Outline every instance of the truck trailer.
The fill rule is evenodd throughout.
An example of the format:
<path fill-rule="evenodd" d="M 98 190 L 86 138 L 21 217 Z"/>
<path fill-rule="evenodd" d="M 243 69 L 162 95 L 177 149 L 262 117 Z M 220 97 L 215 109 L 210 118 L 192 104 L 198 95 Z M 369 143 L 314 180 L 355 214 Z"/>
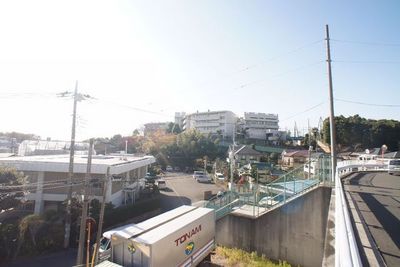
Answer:
<path fill-rule="evenodd" d="M 109 261 L 124 266 L 147 266 L 151 267 L 166 266 L 195 266 L 203 260 L 214 249 L 215 241 L 215 213 L 213 209 L 189 206 L 184 205 L 182 206 L 137 224 L 131 224 L 113 229 L 104 233 L 99 252 L 99 259 Z"/>

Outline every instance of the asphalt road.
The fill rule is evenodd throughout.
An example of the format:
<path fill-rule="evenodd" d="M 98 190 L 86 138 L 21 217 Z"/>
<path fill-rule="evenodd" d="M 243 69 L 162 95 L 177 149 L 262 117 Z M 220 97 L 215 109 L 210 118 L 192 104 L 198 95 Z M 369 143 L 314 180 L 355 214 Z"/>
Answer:
<path fill-rule="evenodd" d="M 396 176 L 381 172 L 372 172 L 368 173 L 360 173 L 354 174 L 345 179 L 344 184 L 345 190 L 350 193 L 351 199 L 355 206 L 362 222 L 364 222 L 367 234 L 372 243 L 376 245 L 378 252 L 388 266 L 400 266 L 400 176 Z M 358 236 L 359 247 L 361 247 L 360 234 L 356 233 Z"/>
<path fill-rule="evenodd" d="M 204 191 L 212 191 L 212 194 L 215 194 L 219 191 L 224 189 L 223 185 L 218 185 L 211 183 L 199 183 L 195 181 L 191 174 L 181 173 L 166 173 L 163 178 L 166 182 L 167 188 L 166 190 L 160 190 L 162 197 L 162 207 L 163 211 L 165 211 L 178 207 L 182 205 L 191 205 L 195 203 L 198 203 L 204 200 Z"/>

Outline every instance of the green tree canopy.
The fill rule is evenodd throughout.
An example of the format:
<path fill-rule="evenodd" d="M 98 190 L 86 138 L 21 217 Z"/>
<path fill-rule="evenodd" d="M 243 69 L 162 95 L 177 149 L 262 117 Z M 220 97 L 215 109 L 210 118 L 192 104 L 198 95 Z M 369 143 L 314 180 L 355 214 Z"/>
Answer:
<path fill-rule="evenodd" d="M 397 151 L 400 147 L 400 122 L 395 120 L 375 120 L 362 118 L 358 115 L 347 117 L 341 116 L 335 117 L 337 145 L 341 145 L 359 149 L 362 147 L 363 149 L 375 147 L 380 147 L 384 144 L 387 145 L 390 151 Z M 330 126 L 328 118 L 324 120 L 323 129 L 323 133 L 324 141 L 330 144 Z"/>

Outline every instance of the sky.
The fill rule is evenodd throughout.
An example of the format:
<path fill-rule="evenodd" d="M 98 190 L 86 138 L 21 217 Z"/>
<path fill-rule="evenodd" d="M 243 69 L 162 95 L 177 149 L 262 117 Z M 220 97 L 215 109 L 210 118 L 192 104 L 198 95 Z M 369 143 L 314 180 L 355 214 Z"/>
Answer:
<path fill-rule="evenodd" d="M 88 94 L 93 98 L 77 103 L 77 141 L 93 137 L 110 137 L 116 134 L 128 135 L 148 122 L 174 121 L 174 112 L 200 112 L 210 110 L 230 110 L 240 117 L 246 112 L 260 112 L 279 114 L 280 129 L 293 130 L 295 122 L 301 131 L 309 126 L 317 127 L 320 118 L 325 119 L 329 114 L 329 100 L 326 58 L 325 25 L 329 25 L 331 48 L 335 115 L 351 116 L 355 114 L 372 119 L 400 119 L 400 15 L 400 1 L 351 1 L 291 1 L 273 0 L 255 1 L 221 0 L 85 1 L 7 1 L 1 0 L 0 8 L 0 132 L 16 131 L 67 141 L 71 135 L 72 113 L 72 99 L 57 97 L 57 93 L 75 90 L 77 80 L 79 93 Z"/>

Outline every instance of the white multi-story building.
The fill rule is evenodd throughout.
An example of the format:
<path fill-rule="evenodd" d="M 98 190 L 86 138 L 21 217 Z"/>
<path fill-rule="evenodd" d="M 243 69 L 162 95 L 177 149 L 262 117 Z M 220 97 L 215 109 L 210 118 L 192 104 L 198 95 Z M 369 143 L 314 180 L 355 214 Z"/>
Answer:
<path fill-rule="evenodd" d="M 179 125 L 180 129 L 184 128 L 183 127 L 183 125 L 186 113 L 184 112 L 175 112 L 175 124 Z"/>
<path fill-rule="evenodd" d="M 67 199 L 69 163 L 69 155 L 44 155 L 40 156 L 32 156 L 18 157 L 0 158 L 0 166 L 15 167 L 18 171 L 22 171 L 27 178 L 25 186 L 29 194 L 26 196 L 27 200 L 34 202 L 34 212 L 39 214 L 48 209 L 58 209 L 62 202 Z M 118 156 L 93 156 L 91 168 L 91 191 L 94 198 L 101 199 L 103 194 L 103 181 L 106 181 L 106 202 L 110 202 L 116 206 L 135 200 L 138 196 L 140 191 L 140 179 L 145 177 L 148 166 L 156 161 L 153 156 L 137 156 L 122 154 Z M 74 159 L 72 191 L 75 196 L 82 195 L 86 170 L 87 170 L 87 156 L 83 155 L 75 155 Z"/>
<path fill-rule="evenodd" d="M 242 126 L 246 131 L 246 138 L 251 139 L 257 139 L 266 140 L 268 135 L 267 134 L 273 135 L 272 134 L 278 131 L 279 127 L 279 122 L 278 115 L 276 114 L 257 113 L 251 112 L 244 112 L 244 118 L 242 122 Z"/>
<path fill-rule="evenodd" d="M 195 129 L 204 134 L 221 134 L 224 138 L 228 137 L 232 137 L 235 129 L 235 125 L 237 121 L 237 116 L 233 112 L 229 111 L 210 111 L 206 112 L 198 112 L 191 114 L 186 115 L 183 126 L 183 130 L 191 129 Z"/>

